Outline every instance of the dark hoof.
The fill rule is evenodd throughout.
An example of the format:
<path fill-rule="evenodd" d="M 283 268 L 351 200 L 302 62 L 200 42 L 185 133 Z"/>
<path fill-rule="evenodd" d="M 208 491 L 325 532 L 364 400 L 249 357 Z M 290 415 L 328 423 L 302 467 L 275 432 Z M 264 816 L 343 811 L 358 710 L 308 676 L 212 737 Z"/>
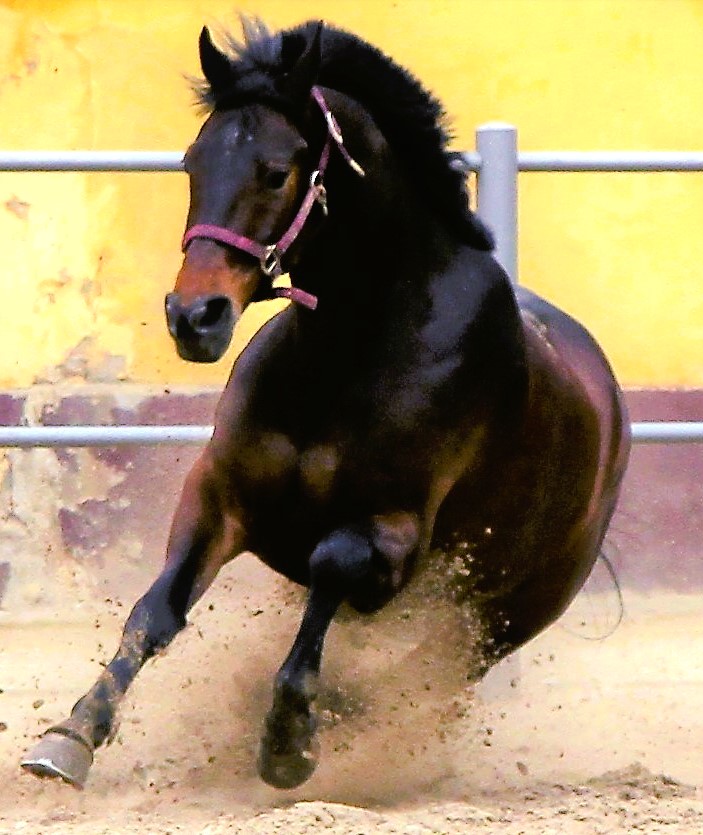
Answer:
<path fill-rule="evenodd" d="M 279 789 L 292 789 L 304 783 L 314 772 L 318 762 L 319 746 L 313 737 L 305 750 L 280 754 L 272 753 L 264 740 L 261 749 L 258 761 L 258 770 L 262 780 L 273 787 Z"/>
<path fill-rule="evenodd" d="M 39 742 L 20 763 L 22 768 L 40 778 L 60 778 L 76 788 L 80 789 L 84 787 L 93 758 L 92 752 L 86 744 L 73 737 L 50 731 L 41 738 Z"/>

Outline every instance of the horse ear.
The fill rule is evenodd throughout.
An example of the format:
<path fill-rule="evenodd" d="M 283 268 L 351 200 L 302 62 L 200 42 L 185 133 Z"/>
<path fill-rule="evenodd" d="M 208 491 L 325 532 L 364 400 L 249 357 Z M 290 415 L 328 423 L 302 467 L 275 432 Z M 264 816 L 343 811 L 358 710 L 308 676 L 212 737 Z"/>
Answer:
<path fill-rule="evenodd" d="M 199 47 L 200 61 L 203 74 L 213 91 L 220 89 L 231 79 L 232 69 L 229 59 L 214 45 L 207 27 L 203 27 L 199 39 Z"/>
<path fill-rule="evenodd" d="M 321 35 L 323 27 L 323 21 L 317 21 L 307 25 L 303 31 L 285 36 L 282 45 L 282 59 L 284 66 L 291 68 L 281 78 L 278 85 L 280 92 L 294 101 L 304 101 L 309 97 L 311 88 L 316 83 L 321 61 Z"/>

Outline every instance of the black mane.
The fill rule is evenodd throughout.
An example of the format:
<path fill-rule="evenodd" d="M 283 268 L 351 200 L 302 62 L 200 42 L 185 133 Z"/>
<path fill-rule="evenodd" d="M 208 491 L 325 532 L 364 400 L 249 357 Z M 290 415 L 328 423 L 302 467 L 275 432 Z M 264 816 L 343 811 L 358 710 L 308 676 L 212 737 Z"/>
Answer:
<path fill-rule="evenodd" d="M 323 24 L 320 42 L 321 61 L 316 83 L 353 97 L 368 111 L 408 172 L 435 210 L 463 241 L 479 249 L 488 250 L 494 246 L 490 234 L 470 210 L 464 173 L 451 165 L 452 156 L 447 147 L 450 137 L 442 105 L 413 75 L 375 47 L 351 33 Z M 242 18 L 244 41 L 240 42 L 228 34 L 226 38 L 232 71 L 232 85 L 216 91 L 205 81 L 194 84 L 199 103 L 208 110 L 229 108 L 243 102 L 259 99 L 285 110 L 287 103 L 282 95 L 280 82 L 293 67 L 320 23 L 311 21 L 278 33 L 271 33 L 261 21 Z"/>

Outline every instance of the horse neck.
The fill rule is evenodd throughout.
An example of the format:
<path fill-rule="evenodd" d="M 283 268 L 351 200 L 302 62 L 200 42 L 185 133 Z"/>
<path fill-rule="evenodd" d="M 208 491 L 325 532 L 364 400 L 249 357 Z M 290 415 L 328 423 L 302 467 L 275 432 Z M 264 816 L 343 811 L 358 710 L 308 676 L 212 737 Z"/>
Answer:
<path fill-rule="evenodd" d="M 419 308 L 431 278 L 435 281 L 460 247 L 425 204 L 396 161 L 392 152 L 375 126 L 362 121 L 352 105 L 344 109 L 345 97 L 341 97 L 342 107 L 336 101 L 334 109 L 342 126 L 346 146 L 363 166 L 367 174 L 361 179 L 334 148 L 326 180 L 330 216 L 318 235 L 306 247 L 298 267 L 291 271 L 293 283 L 320 296 L 319 309 L 309 316 L 306 310 L 300 317 L 314 329 L 340 334 L 340 339 L 347 339 L 352 331 L 385 330 L 395 329 L 399 320 L 407 320 L 409 308 Z"/>
<path fill-rule="evenodd" d="M 379 355 L 379 346 L 393 338 L 396 342 L 417 329 L 430 304 L 427 287 L 429 275 L 434 272 L 429 266 L 435 260 L 415 223 L 404 224 L 397 214 L 390 223 L 363 205 L 350 206 L 351 211 L 340 209 L 338 220 L 314 242 L 312 252 L 301 265 L 300 275 L 292 275 L 293 283 L 313 292 L 320 298 L 316 311 L 297 310 L 299 339 L 304 340 L 322 364 L 357 367 L 363 365 L 365 355 L 372 364 Z"/>

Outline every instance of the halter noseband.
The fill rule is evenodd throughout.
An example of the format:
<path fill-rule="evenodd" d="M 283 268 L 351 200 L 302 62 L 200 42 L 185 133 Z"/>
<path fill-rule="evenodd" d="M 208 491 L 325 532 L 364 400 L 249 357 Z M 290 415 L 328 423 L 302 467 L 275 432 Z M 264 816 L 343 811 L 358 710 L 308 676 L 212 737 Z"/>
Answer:
<path fill-rule="evenodd" d="M 185 252 L 190 242 L 196 238 L 210 239 L 247 253 L 258 259 L 263 273 L 273 279 L 283 274 L 281 259 L 300 233 L 315 203 L 321 204 L 324 215 L 328 214 L 326 194 L 323 178 L 329 161 L 333 140 L 350 168 L 362 177 L 366 173 L 351 156 L 344 145 L 340 128 L 325 100 L 319 87 L 314 86 L 310 92 L 321 109 L 327 125 L 327 136 L 317 168 L 311 174 L 308 190 L 292 223 L 275 244 L 264 244 L 221 226 L 210 224 L 196 224 L 187 230 L 182 240 L 182 251 Z M 273 288 L 275 296 L 286 298 L 313 310 L 317 307 L 317 297 L 293 286 Z"/>

